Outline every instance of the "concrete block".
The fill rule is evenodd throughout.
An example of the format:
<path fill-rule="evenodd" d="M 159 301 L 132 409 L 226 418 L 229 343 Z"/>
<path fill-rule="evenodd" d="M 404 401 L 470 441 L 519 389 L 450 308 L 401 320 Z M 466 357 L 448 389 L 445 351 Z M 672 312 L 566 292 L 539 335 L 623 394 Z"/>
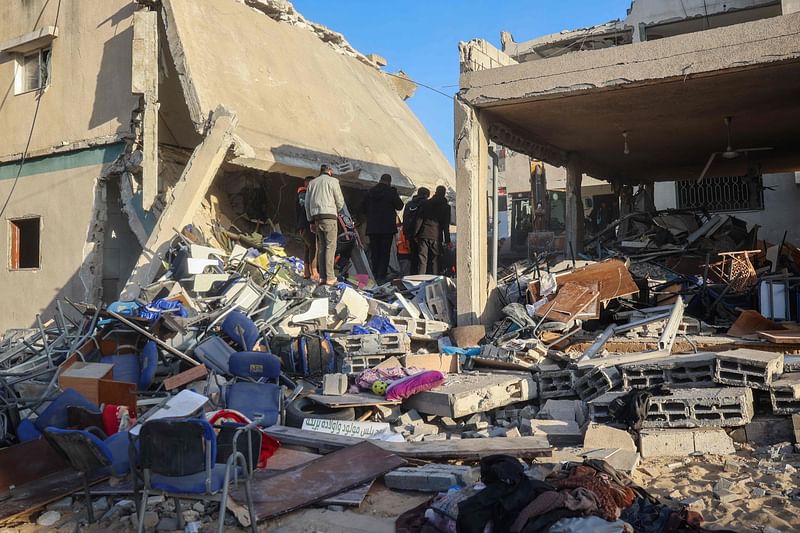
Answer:
<path fill-rule="evenodd" d="M 482 413 L 508 405 L 528 401 L 537 398 L 537 385 L 529 372 L 510 373 L 488 373 L 450 374 L 444 384 L 432 390 L 418 393 L 405 401 L 403 404 L 422 413 L 459 418 L 475 413 Z"/>
<path fill-rule="evenodd" d="M 752 419 L 754 410 L 752 392 L 749 388 L 718 388 L 714 389 L 675 389 L 667 396 L 654 396 L 650 398 L 650 404 L 647 417 L 644 424 L 645 427 L 669 427 L 676 428 L 699 427 L 734 427 L 749 423 Z"/>
<path fill-rule="evenodd" d="M 412 340 L 436 340 L 449 331 L 451 326 L 448 323 L 435 320 L 417 319 L 407 317 L 393 316 L 388 318 L 390 322 L 400 333 L 406 333 L 410 336 Z"/>
<path fill-rule="evenodd" d="M 322 395 L 340 396 L 345 394 L 349 388 L 348 376 L 344 374 L 323 374 Z"/>
<path fill-rule="evenodd" d="M 553 446 L 579 446 L 583 440 L 583 434 L 576 422 L 572 421 L 535 419 L 531 421 L 532 436 L 542 436 L 547 437 L 549 443 Z"/>
<path fill-rule="evenodd" d="M 420 424 L 424 423 L 423 419 L 416 410 L 412 409 L 398 417 L 397 421 L 398 425 L 403 426 L 413 425 Z"/>
<path fill-rule="evenodd" d="M 477 482 L 479 478 L 476 469 L 468 466 L 460 465 L 431 464 L 420 467 L 403 467 L 386 474 L 384 479 L 387 487 L 402 490 L 413 490 L 427 492 L 443 492 L 455 486 L 468 486 Z"/>
<path fill-rule="evenodd" d="M 584 448 L 615 448 L 632 451 L 636 451 L 637 448 L 630 434 L 626 431 L 599 424 L 590 423 L 587 428 L 584 437 Z"/>
<path fill-rule="evenodd" d="M 389 423 L 396 423 L 402 414 L 401 409 L 399 405 L 385 405 L 383 406 L 374 406 L 374 408 L 377 412 L 378 417 L 381 421 Z"/>
<path fill-rule="evenodd" d="M 643 430 L 640 431 L 639 445 L 641 454 L 643 458 L 682 456 L 687 456 L 695 451 L 694 444 L 694 438 L 690 431 L 686 430 Z"/>
<path fill-rule="evenodd" d="M 715 381 L 723 384 L 769 390 L 774 377 L 783 373 L 783 354 L 747 349 L 737 349 L 718 353 L 717 358 Z"/>
<path fill-rule="evenodd" d="M 410 338 L 405 333 L 393 333 L 391 334 L 338 335 L 331 338 L 341 349 L 345 353 L 350 356 L 385 355 L 402 355 L 410 352 Z"/>
<path fill-rule="evenodd" d="M 771 384 L 770 389 L 770 396 L 773 414 L 789 414 L 800 413 L 800 374 L 788 374 L 778 379 L 774 380 Z"/>
<path fill-rule="evenodd" d="M 589 416 L 584 402 L 577 400 L 565 400 L 549 399 L 544 405 L 537 415 L 538 419 L 548 419 L 570 421 L 575 421 L 579 426 L 583 426 Z"/>
<path fill-rule="evenodd" d="M 791 419 L 792 423 L 793 430 L 794 436 L 794 440 L 795 444 L 800 443 L 800 414 L 793 414 Z"/>
<path fill-rule="evenodd" d="M 540 397 L 543 399 L 565 397 L 576 395 L 574 388 L 575 375 L 575 371 L 570 369 L 562 369 L 556 365 L 540 365 L 539 369 L 538 378 Z"/>
<path fill-rule="evenodd" d="M 731 436 L 735 442 L 746 443 L 750 443 L 761 446 L 783 442 L 792 441 L 793 437 L 792 421 L 787 417 L 783 416 L 760 416 L 755 418 L 749 423 L 732 431 Z"/>
<path fill-rule="evenodd" d="M 619 367 L 623 382 L 623 388 L 627 390 L 634 388 L 648 388 L 662 384 L 669 384 L 673 386 L 713 386 L 716 369 L 716 354 L 711 352 L 676 357 L 672 356 L 667 358 L 628 364 Z"/>
<path fill-rule="evenodd" d="M 438 434 L 439 430 L 438 426 L 431 424 L 423 423 L 419 423 L 410 426 L 410 431 L 411 435 L 416 436 L 434 435 Z"/>
<path fill-rule="evenodd" d="M 471 416 L 464 421 L 464 427 L 465 429 L 474 431 L 489 428 L 489 420 L 485 413 L 476 413 Z"/>
<path fill-rule="evenodd" d="M 575 380 L 573 387 L 577 395 L 584 401 L 589 401 L 598 397 L 618 387 L 623 382 L 620 374 L 616 367 L 594 367 L 584 375 Z"/>
<path fill-rule="evenodd" d="M 643 458 L 664 457 L 682 457 L 698 452 L 711 455 L 729 455 L 735 453 L 735 448 L 731 439 L 724 430 L 718 429 L 643 429 L 640 433 L 639 446 Z"/>
<path fill-rule="evenodd" d="M 589 447 L 584 447 L 583 450 L 576 450 L 575 454 L 579 456 L 575 458 L 579 462 L 583 459 L 599 459 L 606 462 L 617 470 L 630 474 L 638 467 L 641 457 L 639 453 L 635 450 L 626 450 L 609 447 L 593 449 Z M 562 456 L 558 460 L 565 460 Z"/>

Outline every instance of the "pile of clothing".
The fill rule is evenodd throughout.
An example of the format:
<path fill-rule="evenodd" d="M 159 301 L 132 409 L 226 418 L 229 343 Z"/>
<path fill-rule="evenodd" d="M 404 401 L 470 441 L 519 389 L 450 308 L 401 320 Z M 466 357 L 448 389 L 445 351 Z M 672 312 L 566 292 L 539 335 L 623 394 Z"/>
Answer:
<path fill-rule="evenodd" d="M 420 531 L 424 533 L 584 533 L 672 533 L 684 531 L 704 531 L 701 526 L 703 519 L 698 513 L 673 509 L 660 503 L 625 475 L 618 472 L 602 460 L 564 463 L 543 480 L 530 477 L 525 465 L 515 458 L 507 455 L 493 455 L 481 459 L 481 482 L 475 486 L 440 494 L 423 506 L 408 513 L 398 520 L 398 531 Z"/>

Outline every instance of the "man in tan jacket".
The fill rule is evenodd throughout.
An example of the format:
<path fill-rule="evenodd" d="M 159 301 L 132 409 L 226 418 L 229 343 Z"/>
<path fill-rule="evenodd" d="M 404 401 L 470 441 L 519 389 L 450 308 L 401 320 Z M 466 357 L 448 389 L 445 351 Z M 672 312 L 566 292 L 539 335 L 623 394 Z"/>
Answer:
<path fill-rule="evenodd" d="M 337 281 L 334 266 L 338 234 L 338 215 L 345 206 L 344 200 L 338 180 L 333 177 L 333 169 L 328 165 L 321 165 L 320 176 L 310 182 L 306 193 L 305 206 L 307 216 L 312 228 L 316 233 L 317 251 L 319 263 L 320 284 L 325 285 L 334 285 Z"/>

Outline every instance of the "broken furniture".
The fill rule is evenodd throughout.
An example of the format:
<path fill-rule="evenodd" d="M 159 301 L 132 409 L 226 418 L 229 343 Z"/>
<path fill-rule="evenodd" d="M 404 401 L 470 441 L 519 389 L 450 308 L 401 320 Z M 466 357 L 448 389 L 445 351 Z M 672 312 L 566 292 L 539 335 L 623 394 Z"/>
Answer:
<path fill-rule="evenodd" d="M 223 533 L 226 506 L 230 482 L 240 476 L 244 478 L 245 490 L 253 533 L 257 532 L 251 488 L 251 471 L 249 465 L 253 464 L 253 457 L 246 458 L 234 441 L 230 454 L 225 463 L 217 463 L 217 437 L 212 426 L 204 419 L 162 419 L 145 422 L 139 434 L 140 461 L 143 472 L 144 482 L 139 510 L 138 533 L 142 533 L 144 529 L 144 518 L 149 494 L 157 493 L 174 497 L 179 528 L 183 528 L 182 520 L 181 499 L 187 499 L 218 502 L 220 506 L 217 532 Z M 243 432 L 249 432 L 255 429 L 255 423 L 239 429 Z M 168 449 L 175 453 L 163 453 Z"/>
<path fill-rule="evenodd" d="M 136 384 L 136 390 L 141 391 L 147 390 L 153 382 L 158 364 L 158 348 L 155 342 L 149 340 L 145 344 L 139 355 L 135 354 L 117 354 L 101 357 L 101 363 L 113 364 L 112 376 L 114 381 L 132 383 Z"/>
<path fill-rule="evenodd" d="M 129 441 L 127 432 L 119 432 L 104 440 L 88 430 L 75 430 L 47 427 L 44 431 L 45 438 L 62 456 L 70 465 L 74 469 L 82 474 L 86 499 L 87 514 L 89 523 L 94 522 L 93 506 L 90 488 L 90 477 L 99 472 L 123 477 L 130 470 L 129 455 Z"/>
<path fill-rule="evenodd" d="M 64 428 L 68 428 L 68 408 L 72 406 L 79 406 L 99 413 L 99 407 L 87 399 L 74 389 L 66 389 L 53 399 L 47 407 L 32 421 L 29 419 L 22 420 L 16 430 L 17 436 L 20 442 L 24 442 L 38 439 L 47 427 Z"/>
<path fill-rule="evenodd" d="M 235 378 L 233 383 L 222 388 L 222 401 L 226 408 L 238 411 L 251 420 L 261 419 L 259 425 L 267 427 L 284 421 L 283 390 L 277 382 L 280 376 L 281 368 L 281 360 L 270 353 L 256 352 L 240 352 L 232 355 L 229 361 L 229 371 Z"/>

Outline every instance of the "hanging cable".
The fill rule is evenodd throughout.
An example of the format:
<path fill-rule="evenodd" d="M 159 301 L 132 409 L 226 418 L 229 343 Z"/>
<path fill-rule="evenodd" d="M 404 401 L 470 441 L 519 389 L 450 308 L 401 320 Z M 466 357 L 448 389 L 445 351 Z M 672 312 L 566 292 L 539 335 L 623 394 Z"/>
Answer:
<path fill-rule="evenodd" d="M 28 135 L 25 147 L 22 153 L 18 170 L 8 195 L 0 211 L 0 217 L 1 219 L 9 204 L 15 190 L 24 165 L 27 159 L 40 107 L 41 101 L 46 85 L 43 85 L 38 91 L 34 113 L 30 129 Z M 59 0 L 55 18 L 54 26 L 57 28 L 62 0 Z M 47 82 L 49 83 L 50 64 L 52 60 L 52 51 L 47 60 L 45 67 L 48 74 L 48 78 Z"/>

